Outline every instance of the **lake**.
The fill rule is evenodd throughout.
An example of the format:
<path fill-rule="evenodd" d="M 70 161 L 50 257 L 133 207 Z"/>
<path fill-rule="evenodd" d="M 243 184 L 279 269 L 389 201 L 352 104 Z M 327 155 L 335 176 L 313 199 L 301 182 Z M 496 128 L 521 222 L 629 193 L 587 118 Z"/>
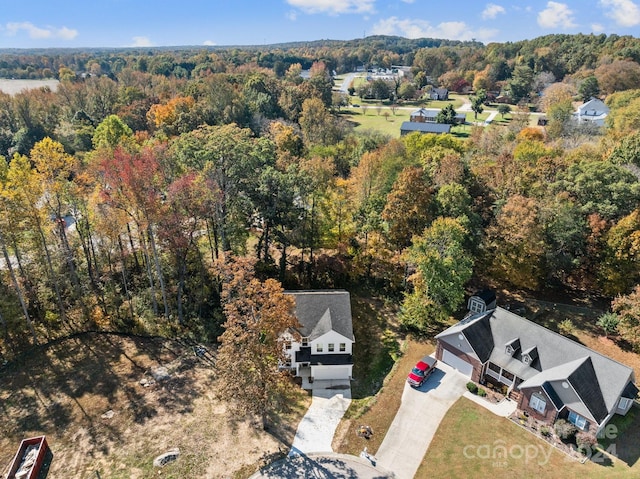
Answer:
<path fill-rule="evenodd" d="M 53 79 L 41 80 L 19 79 L 0 79 L 0 91 L 13 95 L 24 90 L 35 89 L 42 87 L 47 86 L 54 92 L 57 88 L 60 81 Z"/>

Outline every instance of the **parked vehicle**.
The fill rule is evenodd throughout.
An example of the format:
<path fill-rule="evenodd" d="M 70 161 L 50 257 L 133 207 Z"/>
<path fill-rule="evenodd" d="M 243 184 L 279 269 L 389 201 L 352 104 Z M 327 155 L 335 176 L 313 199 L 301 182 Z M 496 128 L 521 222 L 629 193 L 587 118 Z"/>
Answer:
<path fill-rule="evenodd" d="M 431 374 L 435 368 L 437 361 L 436 359 L 430 356 L 425 356 L 416 364 L 409 374 L 407 378 L 407 382 L 413 387 L 420 387 L 426 380 Z"/>

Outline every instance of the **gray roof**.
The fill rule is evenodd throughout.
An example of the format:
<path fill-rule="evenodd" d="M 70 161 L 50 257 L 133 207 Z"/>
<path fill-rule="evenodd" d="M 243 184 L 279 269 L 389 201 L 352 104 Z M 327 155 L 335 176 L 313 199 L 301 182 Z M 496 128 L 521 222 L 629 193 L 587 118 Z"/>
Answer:
<path fill-rule="evenodd" d="M 626 366 L 546 328 L 499 307 L 494 310 L 467 318 L 436 336 L 436 338 L 445 338 L 450 335 L 463 333 L 480 359 L 485 363 L 487 359 L 523 379 L 520 388 L 551 386 L 555 391 L 554 403 L 558 398 L 566 405 L 582 415 L 593 418 L 599 423 L 613 410 L 622 392 L 626 389 L 629 382 L 634 380 L 633 370 Z M 522 352 L 527 350 L 536 346 L 538 355 L 529 366 L 522 361 Z M 520 346 L 512 357 L 505 353 L 505 346 L 516 338 L 520 340 Z M 571 395 L 560 386 L 564 382 L 571 384 Z M 486 352 L 487 346 L 492 342 L 493 346 L 488 357 Z M 490 332 L 490 341 L 487 336 L 487 327 Z"/>
<path fill-rule="evenodd" d="M 295 314 L 301 324 L 300 333 L 302 337 L 308 337 L 311 341 L 333 330 L 354 342 L 350 298 L 349 292 L 342 290 L 314 290 L 312 291 L 284 291 L 293 296 L 295 301 Z"/>
<path fill-rule="evenodd" d="M 404 121 L 401 126 L 401 132 L 412 132 L 417 131 L 423 133 L 449 133 L 452 125 L 441 123 L 420 122 L 416 122 Z"/>

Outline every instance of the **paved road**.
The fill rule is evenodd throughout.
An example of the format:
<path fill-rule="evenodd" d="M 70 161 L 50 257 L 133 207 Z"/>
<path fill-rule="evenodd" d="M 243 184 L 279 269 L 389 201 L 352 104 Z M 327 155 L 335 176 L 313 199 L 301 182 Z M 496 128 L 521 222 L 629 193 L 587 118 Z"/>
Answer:
<path fill-rule="evenodd" d="M 393 472 L 398 479 L 412 479 L 416 472 L 442 419 L 452 404 L 461 397 L 466 390 L 466 384 L 469 379 L 446 364 L 439 362 L 436 369 L 424 385 L 415 390 L 405 383 L 401 405 L 376 455 L 378 465 L 385 469 Z"/>
<path fill-rule="evenodd" d="M 250 479 L 373 479 L 396 479 L 393 474 L 374 466 L 365 459 L 353 456 L 328 453 L 326 454 L 314 454 L 298 456 L 281 460 L 270 465 L 251 476 Z"/>
<path fill-rule="evenodd" d="M 331 445 L 337 426 L 351 402 L 351 394 L 350 385 L 340 389 L 324 389 L 314 388 L 312 394 L 312 403 L 298 426 L 297 432 L 292 445 L 290 456 L 303 454 L 329 452 L 333 451 Z"/>

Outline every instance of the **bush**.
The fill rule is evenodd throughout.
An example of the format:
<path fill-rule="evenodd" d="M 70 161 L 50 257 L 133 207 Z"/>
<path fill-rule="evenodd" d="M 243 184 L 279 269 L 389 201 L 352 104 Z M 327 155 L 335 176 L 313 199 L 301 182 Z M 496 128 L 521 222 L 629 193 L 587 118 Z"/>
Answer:
<path fill-rule="evenodd" d="M 543 426 L 540 428 L 540 432 L 543 436 L 548 437 L 551 435 L 551 428 L 547 426 Z"/>
<path fill-rule="evenodd" d="M 592 435 L 588 433 L 584 432 L 578 432 L 575 437 L 578 450 L 584 454 L 588 454 L 592 453 L 594 449 L 597 444 L 597 439 Z"/>
<path fill-rule="evenodd" d="M 554 430 L 557 436 L 559 437 L 564 441 L 569 441 L 573 439 L 577 431 L 576 426 L 570 423 L 563 419 L 558 419 L 554 424 Z"/>
<path fill-rule="evenodd" d="M 482 397 L 486 397 L 487 393 L 486 393 L 485 389 L 482 388 L 478 388 L 477 393 L 478 396 Z"/>
<path fill-rule="evenodd" d="M 558 328 L 559 332 L 563 335 L 568 336 L 573 335 L 575 328 L 575 327 L 572 321 L 568 319 L 566 319 L 559 323 Z"/>
<path fill-rule="evenodd" d="M 476 394 L 478 390 L 478 386 L 473 382 L 468 382 L 466 385 L 467 388 L 471 393 Z"/>

